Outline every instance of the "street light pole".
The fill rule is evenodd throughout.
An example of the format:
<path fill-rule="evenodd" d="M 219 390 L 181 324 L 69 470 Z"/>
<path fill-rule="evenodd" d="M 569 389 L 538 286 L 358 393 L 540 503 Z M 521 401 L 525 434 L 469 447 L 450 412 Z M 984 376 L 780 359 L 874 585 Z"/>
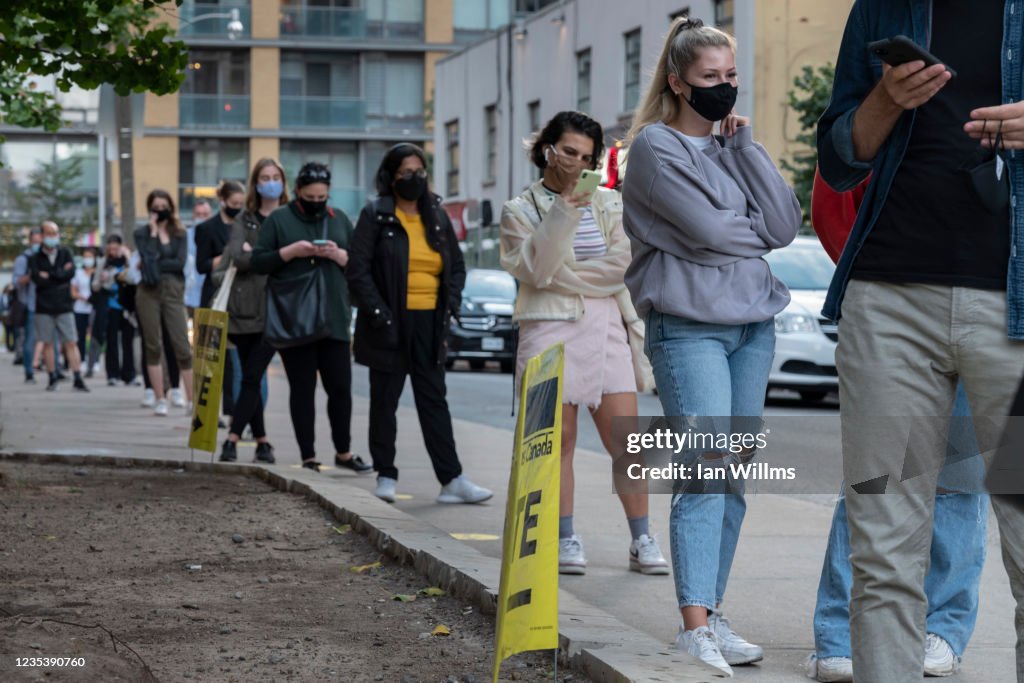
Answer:
<path fill-rule="evenodd" d="M 134 248 L 133 237 L 136 215 L 135 211 L 132 106 L 130 96 L 116 96 L 115 103 L 115 123 L 117 134 L 120 177 L 121 219 L 121 230 L 123 238 L 127 244 Z"/>

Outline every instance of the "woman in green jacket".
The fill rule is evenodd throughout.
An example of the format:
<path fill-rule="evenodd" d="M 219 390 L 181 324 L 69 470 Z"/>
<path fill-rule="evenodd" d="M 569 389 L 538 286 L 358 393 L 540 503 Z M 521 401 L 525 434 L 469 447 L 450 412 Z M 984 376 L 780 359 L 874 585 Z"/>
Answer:
<path fill-rule="evenodd" d="M 321 464 L 315 460 L 315 392 L 318 371 L 328 395 L 327 409 L 335 451 L 335 464 L 361 473 L 372 469 L 350 450 L 351 395 L 350 306 L 345 274 L 352 224 L 344 213 L 327 205 L 331 178 L 330 170 L 322 164 L 311 162 L 302 166 L 295 183 L 295 200 L 272 212 L 263 223 L 250 263 L 252 271 L 269 275 L 270 281 L 300 278 L 315 268 L 323 268 L 330 334 L 315 342 L 279 349 L 290 387 L 290 412 L 304 467 L 319 471 Z"/>

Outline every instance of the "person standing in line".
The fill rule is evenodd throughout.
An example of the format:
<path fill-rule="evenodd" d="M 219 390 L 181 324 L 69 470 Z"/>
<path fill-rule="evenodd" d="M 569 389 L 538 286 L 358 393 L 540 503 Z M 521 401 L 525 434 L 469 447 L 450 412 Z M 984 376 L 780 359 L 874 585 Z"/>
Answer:
<path fill-rule="evenodd" d="M 44 359 L 49 375 L 48 391 L 55 391 L 58 387 L 56 338 L 62 348 L 74 377 L 73 388 L 84 393 L 89 391 L 81 375 L 81 359 L 78 352 L 71 282 L 75 273 L 74 261 L 70 250 L 60 245 L 59 227 L 53 221 L 47 221 L 42 224 L 43 236 L 43 245 L 41 250 L 33 255 L 29 263 L 32 279 L 36 286 L 36 311 L 35 322 L 37 338 L 42 341 L 44 348 Z"/>
<path fill-rule="evenodd" d="M 164 390 L 165 378 L 160 360 L 164 353 L 164 326 L 178 365 L 187 396 L 186 413 L 190 415 L 193 389 L 192 374 L 192 355 L 187 334 L 187 319 L 184 307 L 184 266 L 187 259 L 187 249 L 184 232 L 176 215 L 173 200 L 167 192 L 158 189 L 150 192 L 146 202 L 150 222 L 135 231 L 135 241 L 138 249 L 140 282 L 136 292 L 136 312 L 142 329 L 146 367 L 156 399 L 154 410 L 155 416 L 167 416 L 169 412 Z"/>
<path fill-rule="evenodd" d="M 680 19 L 673 21 L 648 92 L 633 119 L 624 183 L 624 225 L 632 243 L 633 259 L 625 278 L 638 312 L 646 318 L 647 346 L 665 415 L 716 433 L 758 434 L 775 346 L 774 318 L 791 300 L 786 286 L 774 277 L 763 255 L 792 243 L 801 225 L 800 203 L 762 146 L 754 141 L 749 119 L 734 114 L 738 80 L 733 37 L 698 20 Z M 670 531 L 677 598 L 682 617 L 676 647 L 730 676 L 731 666 L 761 661 L 764 650 L 735 633 L 720 611 L 746 508 L 742 480 L 679 482 L 672 500 Z M 702 452 L 684 452 L 688 464 L 722 467 L 755 457 L 756 450 L 709 449 Z M 722 140 L 712 135 L 718 122 Z"/>
<path fill-rule="evenodd" d="M 440 206 L 441 198 L 430 191 L 424 150 L 404 142 L 391 148 L 383 157 L 376 176 L 377 197 L 362 209 L 352 240 L 352 254 L 347 273 L 350 288 L 359 301 L 355 337 L 355 361 L 370 368 L 369 444 L 374 468 L 378 474 L 375 496 L 390 503 L 395 501 L 398 470 L 395 466 L 397 427 L 396 413 L 407 375 L 411 377 L 417 411 L 425 446 L 441 488 L 437 503 L 479 503 L 490 499 L 494 493 L 471 482 L 463 473 L 456 449 L 451 417 L 446 398 L 445 367 L 450 316 L 458 313 L 465 279 L 464 260 L 448 216 Z"/>
<path fill-rule="evenodd" d="M 204 275 L 201 292 L 200 305 L 205 308 L 210 306 L 219 283 L 219 275 L 215 277 L 214 272 L 222 261 L 224 250 L 230 238 L 232 227 L 245 205 L 246 194 L 244 186 L 237 181 L 223 180 L 217 190 L 217 198 L 219 202 L 219 210 L 213 217 L 195 227 L 195 260 L 197 273 Z M 237 351 L 230 343 L 224 362 L 222 393 L 222 415 L 228 419 L 234 410 L 233 380 L 237 361 Z"/>
<path fill-rule="evenodd" d="M 604 134 L 600 124 L 583 113 L 566 111 L 553 117 L 531 143 L 530 158 L 544 176 L 518 197 L 504 204 L 500 237 L 502 267 L 515 277 L 519 284 L 514 320 L 519 324 L 516 387 L 529 358 L 560 342 L 566 344 L 562 415 L 559 541 L 559 573 L 585 574 L 586 562 L 582 541 L 575 533 L 573 521 L 574 493 L 573 460 L 580 406 L 588 409 L 606 448 L 613 457 L 625 455 L 626 445 L 613 434 L 613 418 L 637 415 L 637 383 L 651 384 L 650 371 L 643 356 L 643 324 L 637 316 L 623 279 L 630 260 L 630 246 L 622 227 L 622 201 L 617 191 L 600 188 L 592 195 L 574 196 L 574 189 L 583 168 L 596 170 L 603 153 Z M 648 492 L 619 492 L 630 530 L 629 569 L 646 574 L 669 574 L 669 567 L 654 537 L 649 534 Z M 634 372 L 634 361 L 642 359 L 640 377 Z M 632 348 L 642 357 L 634 360 Z"/>
<path fill-rule="evenodd" d="M 75 320 L 77 337 L 77 344 L 81 361 L 86 364 L 86 378 L 90 375 L 91 366 L 88 365 L 87 340 L 92 336 L 90 332 L 94 309 L 91 302 L 93 293 L 92 288 L 92 277 L 96 270 L 96 251 L 90 247 L 83 249 L 81 266 L 75 270 L 71 283 L 71 292 L 73 300 L 73 311 Z M 95 346 L 97 342 L 93 339 L 90 343 Z"/>
<path fill-rule="evenodd" d="M 31 277 L 30 258 L 41 250 L 43 237 L 41 228 L 35 226 L 29 233 L 29 247 L 15 258 L 13 273 L 13 278 L 19 300 L 24 304 L 26 309 L 21 348 L 21 356 L 26 384 L 35 384 L 34 372 L 36 359 L 35 344 L 36 339 L 34 319 L 36 308 L 36 286 Z"/>
<path fill-rule="evenodd" d="M 926 578 L 937 483 L 946 455 L 946 429 L 917 429 L 923 420 L 945 419 L 954 405 L 958 383 L 962 383 L 973 415 L 979 451 L 990 459 L 999 444 L 1024 370 L 1024 161 L 1024 84 L 1019 63 L 1024 47 L 1024 11 L 1017 0 L 990 0 L 965 6 L 951 0 L 858 0 L 852 7 L 839 51 L 830 104 L 818 122 L 817 149 L 822 180 L 839 193 L 852 190 L 871 174 L 847 247 L 842 253 L 823 310 L 824 317 L 839 321 L 838 368 L 846 502 L 853 581 L 850 606 L 850 631 L 854 680 L 893 683 L 920 681 L 928 646 Z M 1002 496 L 992 496 L 1004 562 L 1015 603 L 1017 681 L 1024 683 L 1024 510 Z M 915 60 L 891 68 L 864 49 L 869 43 L 902 34 L 956 68 Z M 920 476 L 905 476 L 910 444 Z"/>
<path fill-rule="evenodd" d="M 110 234 L 106 241 L 106 254 L 97 281 L 101 295 L 106 299 L 107 317 L 105 368 L 108 386 L 115 386 L 119 383 L 130 386 L 136 379 L 135 364 L 133 351 L 135 331 L 129 317 L 130 311 L 125 310 L 125 305 L 123 288 L 127 287 L 124 281 L 128 268 L 130 253 L 123 245 L 122 237 L 118 234 Z"/>
<path fill-rule="evenodd" d="M 237 268 L 227 306 L 229 317 L 229 339 L 237 348 L 242 385 L 231 418 L 230 430 L 219 459 L 228 462 L 237 460 L 237 445 L 246 426 L 250 426 L 257 443 L 255 458 L 256 462 L 275 463 L 274 450 L 267 437 L 264 416 L 266 400 L 261 387 L 266 385 L 266 371 L 276 351 L 264 338 L 266 307 L 266 275 L 253 271 L 251 262 L 253 251 L 266 218 L 275 210 L 289 204 L 283 169 L 273 158 L 263 158 L 255 164 L 250 177 L 245 209 L 232 227 L 231 237 L 224 251 L 226 257 L 220 266 L 230 263 Z"/>
<path fill-rule="evenodd" d="M 195 235 L 197 226 L 210 219 L 212 210 L 208 201 L 201 199 L 194 204 L 192 214 L 192 224 L 186 229 L 186 236 L 188 248 L 188 258 L 185 270 L 186 276 L 185 303 L 190 319 L 193 314 L 194 309 L 201 307 L 201 296 L 206 276 L 198 272 L 196 265 L 196 250 Z"/>
<path fill-rule="evenodd" d="M 335 465 L 359 472 L 370 470 L 361 458 L 351 452 L 351 413 L 352 409 L 350 332 L 351 310 L 345 272 L 349 259 L 348 249 L 352 231 L 351 223 L 344 213 L 328 206 L 331 178 L 330 170 L 324 164 L 309 162 L 302 166 L 295 181 L 295 200 L 273 211 L 264 221 L 250 259 L 252 271 L 280 280 L 301 278 L 316 268 L 322 268 L 326 286 L 326 308 L 330 330 L 326 338 L 279 350 L 290 388 L 289 408 L 303 467 L 319 472 L 321 465 L 315 458 L 315 396 L 318 373 L 328 396 L 327 411 L 335 453 Z"/>
<path fill-rule="evenodd" d="M 92 272 L 90 278 L 89 302 L 94 310 L 89 324 L 90 328 L 90 342 L 88 350 L 88 361 L 82 360 L 86 365 L 85 379 L 92 378 L 100 369 L 99 360 L 104 350 L 106 339 L 108 310 L 107 297 L 100 287 L 100 279 L 104 266 L 104 259 L 99 248 L 91 247 L 93 258 Z"/>

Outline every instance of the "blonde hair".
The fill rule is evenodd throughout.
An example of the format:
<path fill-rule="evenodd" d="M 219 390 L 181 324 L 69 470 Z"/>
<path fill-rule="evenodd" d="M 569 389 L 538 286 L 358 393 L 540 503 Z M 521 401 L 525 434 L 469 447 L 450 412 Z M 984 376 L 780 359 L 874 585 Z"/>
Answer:
<path fill-rule="evenodd" d="M 680 99 L 669 86 L 668 76 L 673 73 L 682 80 L 686 71 L 699 59 L 701 51 L 706 48 L 728 47 L 735 52 L 737 43 L 732 36 L 717 28 L 704 25 L 701 20 L 679 17 L 674 20 L 668 32 L 662 52 L 641 105 L 635 111 L 631 127 L 626 139 L 627 146 L 647 126 L 660 121 L 669 122 L 679 115 Z"/>

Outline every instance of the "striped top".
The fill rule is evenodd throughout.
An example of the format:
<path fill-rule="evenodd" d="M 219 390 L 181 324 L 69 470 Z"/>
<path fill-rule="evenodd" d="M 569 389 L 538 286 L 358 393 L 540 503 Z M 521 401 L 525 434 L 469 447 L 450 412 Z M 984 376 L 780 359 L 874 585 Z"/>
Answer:
<path fill-rule="evenodd" d="M 574 238 L 573 247 L 575 257 L 577 261 L 602 257 L 607 254 L 607 245 L 594 216 L 591 209 L 588 207 L 581 209 L 581 219 Z M 558 196 L 545 186 L 544 190 L 551 196 Z"/>

